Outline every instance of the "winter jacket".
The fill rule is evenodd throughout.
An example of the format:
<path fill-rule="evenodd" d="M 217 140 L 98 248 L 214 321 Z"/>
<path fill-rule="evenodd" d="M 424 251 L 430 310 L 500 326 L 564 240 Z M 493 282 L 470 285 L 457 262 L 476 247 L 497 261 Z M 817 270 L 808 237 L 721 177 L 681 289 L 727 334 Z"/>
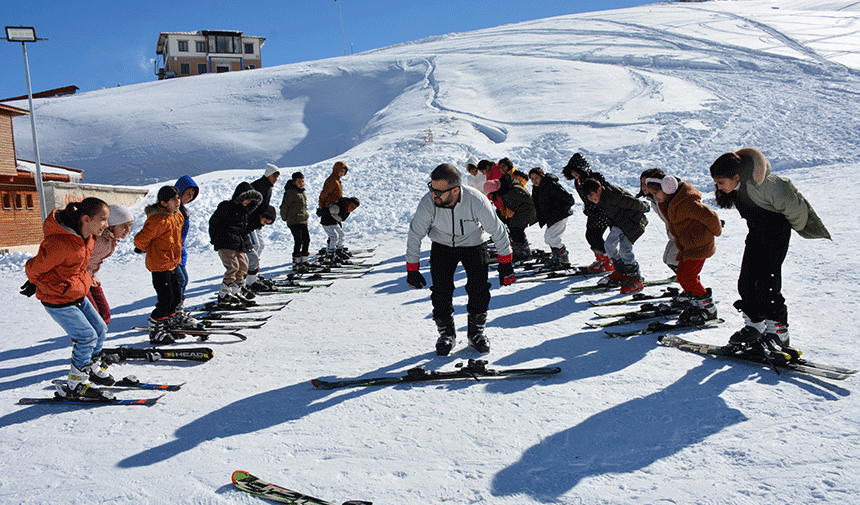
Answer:
<path fill-rule="evenodd" d="M 251 213 L 249 221 L 252 225 L 259 222 L 259 218 L 269 207 L 272 194 L 273 185 L 268 177 L 264 176 L 250 183 L 251 187 L 260 193 L 263 198 Z"/>
<path fill-rule="evenodd" d="M 25 269 L 28 280 L 36 286 L 36 296 L 44 305 L 70 305 L 86 296 L 92 285 L 92 278 L 87 269 L 95 241 L 93 236 L 86 240 L 73 230 L 59 223 L 56 216 L 58 209 L 49 214 L 43 224 L 44 238 L 40 245 L 37 255 L 26 262 Z"/>
<path fill-rule="evenodd" d="M 611 226 L 618 227 L 633 244 L 643 233 L 648 221 L 644 214 L 651 209 L 647 204 L 637 199 L 627 191 L 604 182 L 599 206 L 611 222 Z"/>
<path fill-rule="evenodd" d="M 453 209 L 435 207 L 432 192 L 428 192 L 421 200 L 410 224 L 407 240 L 406 263 L 417 265 L 420 259 L 421 240 L 427 236 L 434 242 L 453 247 L 474 247 L 485 243 L 488 232 L 492 237 L 500 257 L 508 256 L 512 254 L 509 238 L 504 224 L 500 221 L 486 196 L 479 191 L 468 186 L 460 186 L 460 200 Z"/>
<path fill-rule="evenodd" d="M 87 269 L 93 278 L 93 285 L 99 285 L 100 283 L 96 275 L 100 267 L 104 260 L 112 255 L 119 241 L 114 235 L 109 228 L 106 228 L 102 235 L 97 236 L 93 236 L 94 240 L 94 246 L 90 258 Z"/>
<path fill-rule="evenodd" d="M 309 217 L 307 206 L 306 196 L 304 188 L 298 188 L 292 179 L 285 184 L 285 190 L 282 202 L 280 206 L 280 213 L 282 218 L 288 225 L 307 224 Z"/>
<path fill-rule="evenodd" d="M 336 203 L 330 205 L 320 211 L 321 223 L 324 226 L 328 226 L 335 225 L 347 219 L 350 214 L 347 210 L 347 198 L 344 197 L 339 199 Z"/>
<path fill-rule="evenodd" d="M 137 234 L 134 239 L 135 247 L 146 252 L 146 268 L 151 272 L 162 272 L 174 270 L 180 263 L 182 258 L 182 240 L 181 235 L 184 219 L 180 212 L 171 212 L 159 203 L 149 205 L 144 209 L 147 218 L 142 229 Z"/>
<path fill-rule="evenodd" d="M 537 222 L 537 215 L 535 205 L 531 196 L 525 188 L 514 181 L 510 173 L 506 173 L 501 178 L 500 189 L 496 192 L 507 210 L 511 213 L 508 224 L 511 228 L 525 228 Z"/>
<path fill-rule="evenodd" d="M 540 186 L 533 186 L 532 193 L 532 197 L 536 211 L 537 221 L 540 226 L 550 226 L 568 217 L 572 214 L 572 207 L 575 202 L 574 197 L 561 186 L 557 177 L 552 174 L 547 174 L 543 176 Z"/>
<path fill-rule="evenodd" d="M 766 210 L 784 215 L 794 229 L 801 237 L 809 239 L 822 238 L 831 239 L 831 236 L 821 220 L 810 204 L 796 188 L 788 178 L 773 175 L 770 163 L 766 161 L 762 164 L 755 162 L 751 174 L 742 174 L 741 183 L 745 185 L 744 190 L 753 203 Z"/>
<path fill-rule="evenodd" d="M 184 203 L 180 205 L 180 212 L 184 219 L 181 236 L 182 240 L 182 254 L 181 265 L 186 265 L 187 259 L 186 241 L 190 226 L 189 214 Z M 191 187 L 196 189 L 195 198 L 198 193 L 199 195 L 199 187 L 193 179 L 189 175 L 185 175 L 178 179 L 174 186 L 179 191 L 180 195 L 187 189 Z"/>
<path fill-rule="evenodd" d="M 336 203 L 339 199 L 343 197 L 343 191 L 342 184 L 340 180 L 340 170 L 343 168 L 336 163 L 332 170 L 332 174 L 325 181 L 319 197 L 318 208 L 325 208 L 332 204 Z"/>
<path fill-rule="evenodd" d="M 262 199 L 262 195 L 251 187 L 250 183 L 242 182 L 235 190 L 230 200 L 221 201 L 209 221 L 209 227 L 210 243 L 213 244 L 215 250 L 225 249 L 243 252 L 249 250 L 251 246 L 247 231 L 250 215 Z M 246 200 L 252 200 L 247 207 L 241 204 Z"/>
<path fill-rule="evenodd" d="M 677 260 L 682 261 L 694 259 L 705 259 L 710 257 L 716 252 L 715 237 L 721 235 L 722 227 L 719 217 L 716 212 L 705 205 L 701 201 L 701 193 L 688 183 L 680 182 L 675 193 L 671 194 L 666 201 L 658 204 L 659 211 L 666 216 L 667 225 L 678 249 Z"/>

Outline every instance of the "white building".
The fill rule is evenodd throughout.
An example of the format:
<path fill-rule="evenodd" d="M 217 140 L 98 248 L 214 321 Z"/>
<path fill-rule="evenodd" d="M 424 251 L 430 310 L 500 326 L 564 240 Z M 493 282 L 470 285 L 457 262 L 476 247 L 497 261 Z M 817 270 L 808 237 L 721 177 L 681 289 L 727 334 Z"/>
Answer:
<path fill-rule="evenodd" d="M 157 55 L 162 57 L 162 66 L 155 71 L 160 79 L 197 75 L 214 72 L 218 73 L 261 68 L 261 48 L 265 41 L 265 37 L 245 36 L 240 31 L 218 30 L 205 30 L 194 32 L 165 32 L 160 34 L 157 45 Z"/>

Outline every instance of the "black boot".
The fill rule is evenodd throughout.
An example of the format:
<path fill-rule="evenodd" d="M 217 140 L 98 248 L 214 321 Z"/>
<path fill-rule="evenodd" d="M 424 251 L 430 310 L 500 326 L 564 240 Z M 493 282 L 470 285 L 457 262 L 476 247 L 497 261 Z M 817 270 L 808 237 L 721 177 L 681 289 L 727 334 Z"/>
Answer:
<path fill-rule="evenodd" d="M 468 314 L 468 323 L 467 334 L 470 344 L 474 349 L 483 354 L 490 351 L 489 343 L 484 333 L 487 316 L 486 312 L 478 314 Z"/>
<path fill-rule="evenodd" d="M 456 331 L 453 316 L 453 314 L 443 318 L 434 317 L 434 321 L 437 325 L 437 329 L 440 335 L 436 343 L 436 352 L 438 356 L 447 356 L 456 344 Z"/>

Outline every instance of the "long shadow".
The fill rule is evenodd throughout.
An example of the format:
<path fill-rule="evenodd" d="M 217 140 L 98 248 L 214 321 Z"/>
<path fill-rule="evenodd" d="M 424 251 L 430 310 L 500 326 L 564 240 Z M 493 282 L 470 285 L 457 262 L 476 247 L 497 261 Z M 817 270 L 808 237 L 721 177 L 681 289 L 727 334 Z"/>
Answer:
<path fill-rule="evenodd" d="M 494 475 L 491 493 L 496 496 L 527 495 L 544 502 L 556 501 L 586 477 L 634 472 L 698 443 L 728 427 L 749 420 L 740 410 L 728 407 L 720 395 L 730 385 L 752 378 L 764 383 L 790 382 L 827 400 L 835 400 L 851 393 L 844 389 L 816 379 L 785 374 L 779 375 L 755 366 L 735 366 L 724 368 L 727 362 L 705 357 L 702 364 L 690 370 L 679 380 L 663 390 L 641 398 L 634 399 L 593 415 L 577 425 L 548 437 L 524 452 L 520 460 Z M 578 358 L 563 365 L 564 370 L 571 370 Z"/>
<path fill-rule="evenodd" d="M 281 424 L 296 420 L 375 391 L 377 387 L 365 387 L 348 390 L 320 391 L 314 389 L 307 381 L 268 391 L 244 398 L 209 413 L 176 430 L 175 439 L 126 458 L 117 464 L 121 469 L 152 465 L 188 451 L 209 440 L 257 432 Z M 427 353 L 385 366 L 364 375 L 364 377 L 387 375 L 424 360 L 428 368 L 435 368 L 454 359 L 436 357 L 434 353 Z M 529 381 L 510 380 L 498 392 L 511 393 L 530 386 Z M 470 387 L 473 383 L 467 380 L 426 383 L 437 387 L 441 385 L 453 389 Z M 422 382 L 393 386 L 404 389 L 422 387 Z M 395 373 L 402 376 L 404 371 Z M 6 418 L 0 418 L 1 423 Z"/>

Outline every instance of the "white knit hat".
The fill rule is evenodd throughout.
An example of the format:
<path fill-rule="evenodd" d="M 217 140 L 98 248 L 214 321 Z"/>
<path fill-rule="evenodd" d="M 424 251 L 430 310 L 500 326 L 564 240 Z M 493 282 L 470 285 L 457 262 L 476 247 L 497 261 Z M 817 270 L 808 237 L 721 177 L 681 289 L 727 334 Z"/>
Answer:
<path fill-rule="evenodd" d="M 668 175 L 662 179 L 658 178 L 647 178 L 645 181 L 646 184 L 653 183 L 659 184 L 661 187 L 663 192 L 667 194 L 673 194 L 677 191 L 678 187 L 678 183 L 677 179 L 672 176 Z"/>
<path fill-rule="evenodd" d="M 108 225 L 113 226 L 122 224 L 133 221 L 133 217 L 132 214 L 126 206 L 122 204 L 114 204 L 109 206 L 109 214 Z"/>
<path fill-rule="evenodd" d="M 280 169 L 275 165 L 270 163 L 267 163 L 264 175 L 267 177 L 271 175 L 276 173 L 280 173 Z"/>
<path fill-rule="evenodd" d="M 468 159 L 466 163 L 466 165 L 467 169 L 469 165 L 477 166 L 479 162 L 478 158 L 475 156 L 473 156 Z"/>

